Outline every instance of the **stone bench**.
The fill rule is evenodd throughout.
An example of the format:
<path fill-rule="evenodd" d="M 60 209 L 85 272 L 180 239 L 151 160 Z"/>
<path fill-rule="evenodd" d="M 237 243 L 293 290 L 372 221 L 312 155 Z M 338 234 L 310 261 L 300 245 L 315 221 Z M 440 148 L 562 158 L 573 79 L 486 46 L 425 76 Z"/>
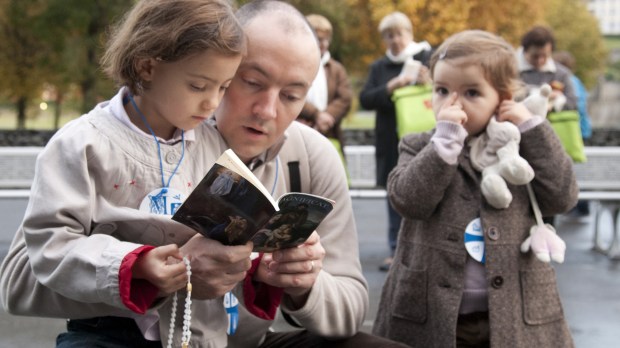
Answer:
<path fill-rule="evenodd" d="M 620 147 L 586 147 L 585 151 L 587 158 L 587 162 L 573 165 L 580 189 L 580 199 L 591 201 L 594 209 L 593 238 L 593 249 L 606 255 L 613 259 L 620 259 Z M 612 222 L 612 237 L 611 241 L 608 245 L 604 245 L 601 236 L 601 226 L 603 222 L 603 217 L 606 212 L 611 212 Z"/>
<path fill-rule="evenodd" d="M 586 147 L 587 162 L 573 165 L 580 189 L 579 198 L 585 200 L 592 201 L 594 210 L 594 250 L 604 253 L 613 259 L 620 259 L 620 214 L 620 147 Z M 0 147 L 0 184 L 1 196 L 27 197 L 34 175 L 36 157 L 43 147 Z M 344 150 L 347 161 L 352 197 L 385 197 L 385 190 L 377 190 L 375 184 L 375 146 L 361 145 L 359 146 L 346 146 Z M 602 222 L 602 215 L 609 210 L 612 214 L 613 222 L 613 229 L 612 240 L 607 247 L 603 245 L 599 226 Z"/>
<path fill-rule="evenodd" d="M 586 147 L 585 151 L 588 159 L 586 163 L 575 164 L 574 169 L 580 189 L 579 199 L 591 201 L 594 212 L 594 250 L 604 253 L 613 259 L 620 259 L 620 150 L 619 146 L 611 147 Z M 375 189 L 375 163 L 373 146 L 347 146 L 344 151 L 347 159 L 347 164 L 349 172 L 352 197 L 385 197 L 385 191 Z M 608 211 L 612 213 L 613 223 L 612 241 L 607 246 L 603 245 L 599 226 L 602 222 L 602 215 Z"/>

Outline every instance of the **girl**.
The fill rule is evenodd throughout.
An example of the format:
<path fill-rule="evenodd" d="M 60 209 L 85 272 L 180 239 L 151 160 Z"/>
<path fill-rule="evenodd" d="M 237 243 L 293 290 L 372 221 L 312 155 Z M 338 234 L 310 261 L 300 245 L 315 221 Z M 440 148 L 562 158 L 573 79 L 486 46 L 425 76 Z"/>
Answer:
<path fill-rule="evenodd" d="M 114 316 L 68 321 L 68 332 L 58 336 L 58 347 L 112 345 L 114 341 L 119 346 L 161 346 L 160 340 L 167 337 L 169 331 L 158 329 L 159 317 L 170 318 L 170 309 L 159 311 L 149 308 L 163 301 L 156 301 L 184 287 L 189 281 L 179 248 L 196 233 L 171 224 L 169 217 L 192 188 L 192 184 L 199 181 L 215 159 L 205 154 L 209 146 L 203 121 L 212 115 L 235 73 L 245 49 L 244 34 L 227 0 L 142 0 L 136 4 L 113 34 L 102 61 L 103 69 L 122 86 L 113 98 L 96 106 L 91 112 L 71 122 L 57 132 L 39 157 L 28 209 L 18 234 L 24 234 L 33 270 L 40 282 L 55 292 L 84 304 L 84 309 L 93 304 L 105 304 L 117 309 Z M 79 313 L 79 308 L 66 308 L 67 313 Z M 178 328 L 184 320 L 176 320 Z"/>
<path fill-rule="evenodd" d="M 523 104 L 514 102 L 512 98 L 517 89 L 518 74 L 513 48 L 498 36 L 482 31 L 473 30 L 459 33 L 446 40 L 433 55 L 430 64 L 434 87 L 433 106 L 437 121 L 436 129 L 432 132 L 407 136 L 401 141 L 398 166 L 390 173 L 387 189 L 390 201 L 398 212 L 404 217 L 394 263 L 383 289 L 374 333 L 407 343 L 415 347 L 569 347 L 574 345 L 564 318 L 552 266 L 537 260 L 532 253 L 522 254 L 519 249 L 535 222 L 529 202 L 526 186 L 509 186 L 514 199 L 508 209 L 495 209 L 486 202 L 480 191 L 481 174 L 470 165 L 468 141 L 482 134 L 491 117 L 517 125 L 522 133 L 520 154 L 529 162 L 536 174 L 531 183 L 544 216 L 567 212 L 576 202 L 578 191 L 571 163 L 549 124 L 539 115 L 532 115 Z M 467 252 L 464 234 L 477 226 L 483 238 L 485 253 Z"/>

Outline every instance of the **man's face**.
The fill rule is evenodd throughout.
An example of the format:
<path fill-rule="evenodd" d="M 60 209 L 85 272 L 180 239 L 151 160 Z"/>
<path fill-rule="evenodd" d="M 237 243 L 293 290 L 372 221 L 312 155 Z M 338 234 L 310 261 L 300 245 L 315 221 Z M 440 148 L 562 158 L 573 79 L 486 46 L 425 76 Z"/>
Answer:
<path fill-rule="evenodd" d="M 248 23 L 245 28 L 248 38 L 248 51 L 215 114 L 219 131 L 232 149 L 246 163 L 263 152 L 278 141 L 291 123 L 296 119 L 304 104 L 307 92 L 318 71 L 319 59 L 319 49 L 311 31 L 300 33 L 287 33 L 274 23 L 272 16 L 263 14 Z"/>
<path fill-rule="evenodd" d="M 545 64 L 552 54 L 552 43 L 548 43 L 543 46 L 530 46 L 524 53 L 525 58 L 535 69 L 540 70 Z"/>

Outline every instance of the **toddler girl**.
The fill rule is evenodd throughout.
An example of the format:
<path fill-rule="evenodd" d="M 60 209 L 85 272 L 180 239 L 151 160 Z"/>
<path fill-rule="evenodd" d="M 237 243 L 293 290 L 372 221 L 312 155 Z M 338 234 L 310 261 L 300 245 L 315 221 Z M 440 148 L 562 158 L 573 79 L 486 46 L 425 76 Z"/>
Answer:
<path fill-rule="evenodd" d="M 553 130 L 541 115 L 532 115 L 524 105 L 512 100 L 519 87 L 515 55 L 512 47 L 498 36 L 483 31 L 471 30 L 455 34 L 444 42 L 432 56 L 430 64 L 433 81 L 433 107 L 437 122 L 434 132 L 408 135 L 400 142 L 398 166 L 390 173 L 387 189 L 390 201 L 403 218 L 394 264 L 385 283 L 373 333 L 419 347 L 568 347 L 574 344 L 564 319 L 553 268 L 537 259 L 532 253 L 522 254 L 519 249 L 535 222 L 526 187 L 509 185 L 514 200 L 507 209 L 495 209 L 485 200 L 480 191 L 481 174 L 472 167 L 468 142 L 481 135 L 492 117 L 517 125 L 521 132 L 520 155 L 527 160 L 536 173 L 531 185 L 536 194 L 543 216 L 567 212 L 576 202 L 578 191 L 571 163 Z M 484 247 L 466 249 L 465 233 L 478 236 Z"/>

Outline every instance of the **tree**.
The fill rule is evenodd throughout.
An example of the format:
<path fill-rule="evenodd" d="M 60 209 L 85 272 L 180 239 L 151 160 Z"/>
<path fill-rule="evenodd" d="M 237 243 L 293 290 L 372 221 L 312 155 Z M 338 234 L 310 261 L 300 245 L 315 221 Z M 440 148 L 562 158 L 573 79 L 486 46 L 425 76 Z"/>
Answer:
<path fill-rule="evenodd" d="M 40 92 L 41 82 L 44 76 L 44 72 L 39 63 L 49 54 L 47 47 L 41 39 L 36 30 L 39 24 L 40 15 L 44 8 L 44 4 L 38 0 L 2 0 L 0 4 L 0 77 L 0 90 L 14 102 L 17 110 L 17 129 L 25 128 L 26 110 L 29 101 Z"/>
<path fill-rule="evenodd" d="M 604 40 L 599 28 L 597 19 L 588 11 L 584 3 L 579 0 L 546 0 L 545 13 L 545 21 L 553 30 L 556 41 L 556 49 L 569 51 L 575 58 L 576 62 L 576 69 L 575 73 L 584 83 L 589 88 L 593 87 L 597 80 L 598 76 L 603 72 L 607 62 L 608 51 L 605 45 Z"/>
<path fill-rule="evenodd" d="M 533 22 L 542 18 L 543 9 L 540 4 L 525 0 L 501 1 L 475 0 L 462 1 L 458 0 L 347 0 L 351 15 L 346 17 L 349 22 L 348 28 L 352 31 L 346 34 L 349 44 L 359 45 L 360 54 L 345 63 L 354 67 L 354 71 L 364 71 L 358 68 L 362 65 L 366 68 L 375 59 L 383 55 L 385 49 L 380 43 L 381 39 L 377 30 L 378 24 L 384 16 L 394 11 L 400 11 L 406 14 L 411 19 L 414 31 L 414 39 L 418 41 L 427 40 L 432 46 L 436 47 L 448 37 L 453 34 L 466 29 L 480 29 L 489 31 L 500 35 L 513 44 L 517 43 L 520 36 Z"/>

